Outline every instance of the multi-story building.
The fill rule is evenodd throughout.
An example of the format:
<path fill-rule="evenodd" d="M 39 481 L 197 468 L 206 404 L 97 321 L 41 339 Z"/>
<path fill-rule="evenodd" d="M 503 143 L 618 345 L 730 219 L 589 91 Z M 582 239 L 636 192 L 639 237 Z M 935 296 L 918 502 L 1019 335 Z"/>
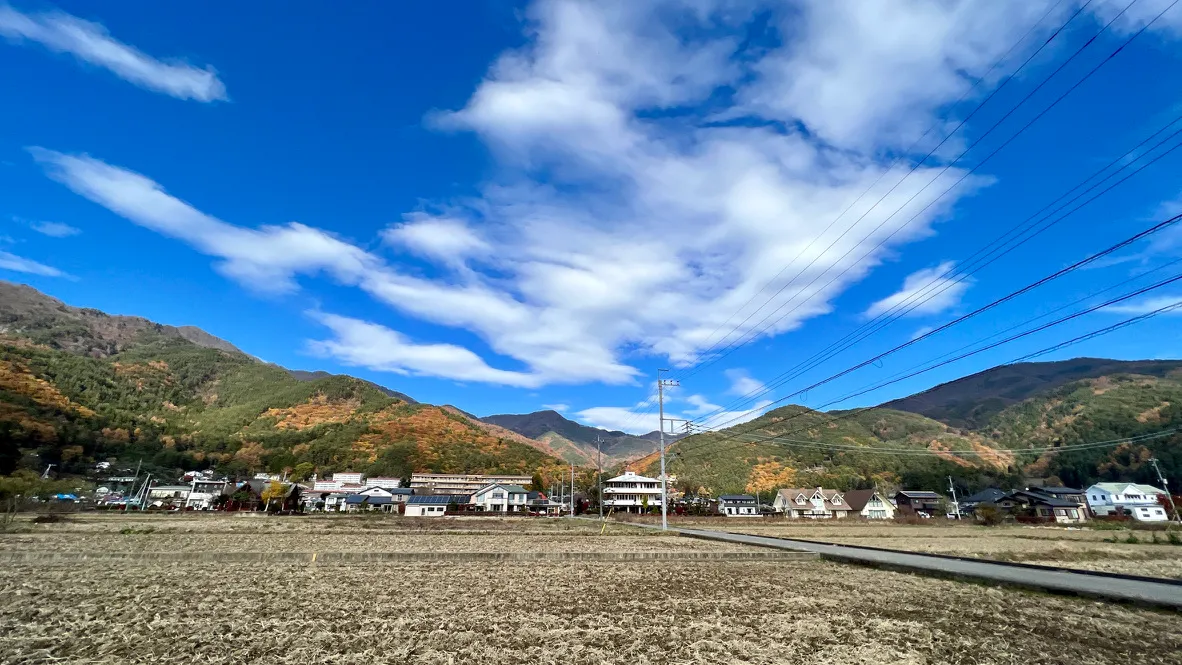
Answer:
<path fill-rule="evenodd" d="M 604 481 L 603 500 L 604 507 L 626 512 L 642 512 L 646 508 L 660 508 L 662 499 L 661 483 L 659 479 L 643 476 L 627 470 L 623 475 Z"/>
<path fill-rule="evenodd" d="M 514 485 L 495 483 L 482 488 L 472 495 L 472 504 L 480 511 L 515 512 L 523 512 L 527 510 L 528 490 L 519 485 Z"/>
<path fill-rule="evenodd" d="M 190 489 L 185 499 L 184 508 L 198 510 L 210 510 L 219 496 L 227 492 L 229 485 L 227 480 L 215 480 L 208 478 L 195 477 L 190 482 Z"/>
<path fill-rule="evenodd" d="M 1097 483 L 1086 490 L 1086 499 L 1089 507 L 1096 516 L 1127 516 L 1139 521 L 1166 521 L 1168 516 L 1158 499 L 1158 495 L 1165 495 L 1163 491 L 1150 485 L 1127 483 Z"/>
<path fill-rule="evenodd" d="M 410 487 L 421 493 L 448 494 L 472 494 L 484 487 L 494 484 L 517 485 L 528 485 L 532 483 L 532 477 L 527 475 L 449 474 L 414 473 L 411 477 Z"/>
<path fill-rule="evenodd" d="M 818 487 L 812 489 L 804 488 L 779 489 L 772 507 L 787 518 L 802 518 L 817 519 L 840 518 L 846 517 L 851 511 L 842 493 L 837 490 Z"/>

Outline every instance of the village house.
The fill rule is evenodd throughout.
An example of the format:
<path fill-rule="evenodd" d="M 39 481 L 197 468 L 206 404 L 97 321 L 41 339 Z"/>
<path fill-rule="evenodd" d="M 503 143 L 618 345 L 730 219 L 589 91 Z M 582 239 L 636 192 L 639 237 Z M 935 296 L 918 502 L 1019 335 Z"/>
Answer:
<path fill-rule="evenodd" d="M 1007 494 L 995 502 L 998 508 L 1020 517 L 1030 517 L 1068 524 L 1081 523 L 1086 521 L 1086 515 L 1076 502 L 1029 490 L 1018 490 Z"/>
<path fill-rule="evenodd" d="M 464 506 L 470 503 L 471 496 L 467 495 L 423 495 L 415 494 L 407 498 L 405 510 L 405 515 L 409 517 L 443 517 L 446 513 L 449 506 Z"/>
<path fill-rule="evenodd" d="M 496 483 L 481 488 L 472 495 L 472 503 L 477 511 L 516 512 L 525 512 L 529 491 L 519 485 L 502 484 Z"/>
<path fill-rule="evenodd" d="M 197 477 L 195 476 L 190 482 L 189 491 L 185 499 L 184 505 L 185 509 L 202 510 L 211 510 L 218 497 L 225 493 L 229 485 L 228 481 Z"/>
<path fill-rule="evenodd" d="M 547 515 L 554 514 L 561 514 L 563 506 L 547 497 L 544 493 L 537 491 L 530 491 L 527 496 L 527 507 L 530 513 L 535 514 Z"/>
<path fill-rule="evenodd" d="M 758 508 L 756 504 L 756 497 L 749 495 L 721 495 L 718 499 L 718 509 L 720 514 L 730 517 L 754 517 L 758 516 Z"/>
<path fill-rule="evenodd" d="M 643 512 L 646 507 L 659 509 L 662 501 L 661 483 L 658 479 L 640 475 L 632 471 L 626 471 L 624 474 L 604 481 L 603 498 L 604 507 L 618 511 L 631 512 Z"/>
<path fill-rule="evenodd" d="M 1149 485 L 1130 483 L 1097 483 L 1087 489 L 1085 494 L 1087 503 L 1093 514 L 1099 517 L 1114 516 L 1127 516 L 1139 521 L 1167 521 L 1169 517 L 1157 498 L 1165 492 Z"/>
<path fill-rule="evenodd" d="M 843 494 L 836 490 L 817 487 L 811 489 L 799 488 L 779 489 L 773 504 L 773 508 L 788 518 L 825 519 L 846 517 L 851 512 Z"/>
<path fill-rule="evenodd" d="M 1080 512 L 1081 516 L 1086 520 L 1090 512 L 1087 501 L 1085 490 L 1058 486 L 1052 486 L 1038 485 L 1026 487 L 1026 489 L 1073 503 Z"/>
<path fill-rule="evenodd" d="M 892 519 L 896 510 L 893 504 L 884 496 L 876 490 L 872 489 L 852 490 L 844 493 L 843 498 L 851 516 L 858 516 L 868 519 Z"/>
<path fill-rule="evenodd" d="M 906 514 L 916 514 L 927 517 L 942 514 L 941 505 L 944 500 L 942 496 L 934 492 L 917 490 L 900 490 L 893 497 L 899 512 Z"/>
<path fill-rule="evenodd" d="M 967 497 L 962 498 L 959 503 L 962 515 L 977 515 L 977 508 L 983 506 L 992 506 L 996 507 L 998 501 L 1007 495 L 1006 491 L 995 488 L 987 488 Z"/>
<path fill-rule="evenodd" d="M 164 508 L 177 507 L 183 507 L 187 500 L 191 489 L 191 485 L 157 485 L 149 488 L 148 492 L 147 503 L 148 507 L 160 507 Z"/>

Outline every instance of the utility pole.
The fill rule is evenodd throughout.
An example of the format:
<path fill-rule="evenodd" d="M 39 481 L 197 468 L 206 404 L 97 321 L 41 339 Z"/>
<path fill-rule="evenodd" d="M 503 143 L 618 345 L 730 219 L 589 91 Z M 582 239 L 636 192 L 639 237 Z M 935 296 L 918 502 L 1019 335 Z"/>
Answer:
<path fill-rule="evenodd" d="M 56 465 L 51 463 L 47 465 L 47 466 L 41 477 L 43 479 L 48 479 L 50 470 Z"/>
<path fill-rule="evenodd" d="M 1182 523 L 1182 515 L 1179 515 L 1168 486 L 1168 480 L 1163 476 L 1158 463 L 1158 459 L 1154 457 L 1148 460 L 1153 466 L 1164 491 L 1171 509 L 1174 513 L 1176 522 Z"/>
<path fill-rule="evenodd" d="M 602 436 L 597 434 L 597 478 L 598 498 L 599 514 L 601 521 L 603 518 L 603 498 L 602 475 Z"/>
<path fill-rule="evenodd" d="M 953 484 L 952 476 L 948 476 L 949 486 L 953 500 L 953 504 L 955 509 L 955 513 L 959 521 L 961 518 L 961 513 L 958 500 L 957 500 L 955 488 Z"/>
<path fill-rule="evenodd" d="M 663 380 L 660 373 L 670 371 L 666 369 L 658 369 L 659 425 L 660 465 L 662 498 L 661 502 L 662 524 L 662 529 L 666 531 L 668 527 L 667 520 L 668 496 L 667 487 L 666 454 L 665 435 L 664 426 L 665 420 L 663 408 L 663 387 L 668 386 L 678 386 L 679 382 L 672 380 Z"/>
<path fill-rule="evenodd" d="M 573 518 L 575 514 L 575 466 L 572 461 L 571 466 L 571 481 L 570 504 L 570 514 Z"/>

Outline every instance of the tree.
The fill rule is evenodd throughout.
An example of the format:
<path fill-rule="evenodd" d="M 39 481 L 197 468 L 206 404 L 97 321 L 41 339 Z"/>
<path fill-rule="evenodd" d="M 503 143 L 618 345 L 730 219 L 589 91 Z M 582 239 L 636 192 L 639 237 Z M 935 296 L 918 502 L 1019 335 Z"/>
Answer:
<path fill-rule="evenodd" d="M 271 481 L 268 487 L 262 491 L 261 498 L 266 510 L 270 509 L 272 501 L 276 500 L 282 502 L 286 489 L 283 483 L 279 481 Z"/>
<path fill-rule="evenodd" d="M 315 470 L 315 466 L 310 462 L 301 462 L 295 466 L 294 470 L 291 477 L 294 482 L 301 482 L 308 479 Z"/>
<path fill-rule="evenodd" d="M 532 491 L 545 491 L 545 486 L 542 477 L 540 473 L 535 472 L 532 476 L 530 485 L 529 489 Z"/>

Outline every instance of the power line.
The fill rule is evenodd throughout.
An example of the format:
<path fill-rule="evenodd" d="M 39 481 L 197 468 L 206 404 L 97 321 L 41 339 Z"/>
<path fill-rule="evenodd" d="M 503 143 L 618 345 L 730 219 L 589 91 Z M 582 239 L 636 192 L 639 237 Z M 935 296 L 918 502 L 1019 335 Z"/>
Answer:
<path fill-rule="evenodd" d="M 1149 228 L 1103 250 L 1008 294 L 917 337 L 894 347 L 871 358 L 814 383 L 803 389 L 772 401 L 771 404 L 779 403 L 805 392 L 812 390 L 873 363 L 901 350 L 909 347 L 952 327 L 993 309 L 1030 291 L 1095 262 L 1102 258 L 1154 234 L 1182 220 L 1182 213 L 1160 222 Z"/>
<path fill-rule="evenodd" d="M 1071 339 L 1007 361 L 1004 365 L 1022 362 L 1125 328 L 1161 314 L 1182 309 L 1182 300 L 1101 328 Z M 880 409 L 884 407 L 869 407 L 871 408 L 852 410 L 839 416 L 825 416 L 827 424 L 858 416 L 872 410 Z M 727 433 L 722 439 L 707 442 L 691 451 L 690 457 L 694 457 L 693 453 L 703 453 L 706 446 L 732 440 L 744 435 L 745 432 Z M 785 418 L 782 422 L 795 419 L 801 416 L 819 412 L 806 409 L 799 414 Z M 739 446 L 710 452 L 716 454 L 741 447 L 745 444 Z M 796 429 L 786 433 L 793 434 L 804 430 Z M 687 458 L 683 454 L 682 459 Z"/>
<path fill-rule="evenodd" d="M 1061 216 L 1044 224 L 1041 228 L 1024 238 L 1020 237 L 1038 224 L 1029 224 L 1061 200 L 1114 165 L 1121 164 L 1120 168 L 1092 185 L 1043 217 L 1043 222 L 1069 205 L 1145 157 L 1171 139 L 1182 133 L 1182 129 L 1177 130 L 1131 161 L 1126 159 L 1155 137 L 1182 120 L 1179 115 L 1135 146 L 1067 191 L 1035 213 L 969 257 L 969 261 L 934 277 L 925 287 L 888 309 L 837 341 L 768 382 L 761 388 L 749 392 L 715 411 L 727 411 L 764 395 L 866 339 L 948 289 L 980 271 L 1057 224 L 1182 146 L 1178 143 L 1095 195 Z M 700 421 L 713 416 L 714 411 L 700 416 Z M 1016 241 L 1005 240 L 1017 231 Z M 931 288 L 938 285 L 940 289 L 931 293 Z M 1011 246 L 1002 249 L 1009 242 Z"/>
<path fill-rule="evenodd" d="M 681 376 L 682 380 L 697 373 L 728 355 L 741 345 L 756 338 L 818 295 L 880 248 L 903 228 L 907 228 L 911 223 L 989 161 L 1080 86 L 1112 59 L 1157 19 L 1157 17 L 1123 43 L 1091 70 L 985 157 L 903 224 L 899 225 L 867 252 L 794 307 L 764 327 L 748 333 L 723 349 L 721 353 L 705 363 L 700 364 L 690 373 Z M 860 241 L 839 257 L 835 265 L 847 257 L 944 174 L 971 150 L 981 142 L 1089 46 L 1139 0 L 1133 0 L 1047 77 L 936 175 L 897 209 L 883 220 Z M 796 294 L 762 319 L 756 326 L 761 325 L 777 314 L 795 300 Z M 823 252 L 799 272 L 798 276 L 810 267 L 843 237 L 844 233 Z M 797 293 L 802 293 L 827 273 L 828 268 L 819 274 Z M 1176 4 L 1176 0 L 1158 16 L 1158 18 Z M 793 282 L 789 281 L 773 298 L 783 291 Z M 845 232 L 847 233 L 859 222 L 861 218 Z"/>
<path fill-rule="evenodd" d="M 910 147 L 898 154 L 871 185 L 853 200 L 804 248 L 772 278 L 712 332 L 707 338 L 708 347 L 703 353 L 708 354 L 719 344 L 740 328 L 756 314 L 769 304 L 798 277 L 800 273 L 733 328 L 716 343 L 712 342 L 716 334 L 774 283 L 835 226 L 837 222 L 882 181 L 905 156 L 911 153 L 940 123 L 932 123 L 924 133 Z M 1022 64 L 1009 75 L 950 132 L 848 228 L 838 237 L 838 241 L 880 204 L 903 182 L 913 174 L 1015 77 L 1079 15 L 1093 0 L 1088 0 L 1043 42 Z M 1023 36 L 980 77 L 952 106 L 956 106 L 969 96 L 999 66 L 1013 53 L 1046 18 L 1062 4 L 1060 0 L 1032 25 Z"/>

